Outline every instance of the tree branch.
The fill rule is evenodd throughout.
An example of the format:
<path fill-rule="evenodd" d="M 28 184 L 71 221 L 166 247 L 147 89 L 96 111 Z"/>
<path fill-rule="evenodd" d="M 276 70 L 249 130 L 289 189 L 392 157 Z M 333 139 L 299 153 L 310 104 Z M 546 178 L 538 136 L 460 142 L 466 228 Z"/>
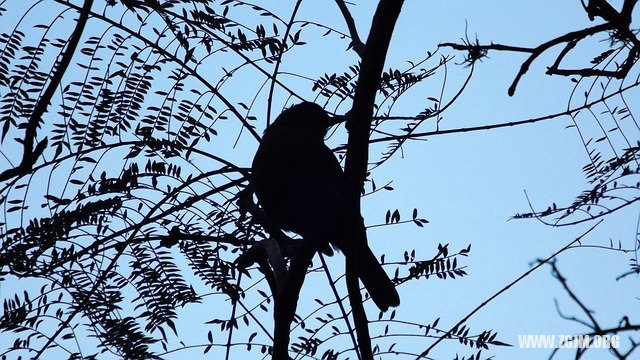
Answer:
<path fill-rule="evenodd" d="M 294 318 L 300 291 L 309 266 L 316 251 L 316 246 L 307 240 L 304 239 L 299 241 L 301 244 L 295 256 L 291 258 L 291 264 L 287 276 L 286 282 L 281 291 L 274 295 L 274 338 L 272 360 L 289 360 L 288 348 L 290 337 L 290 326 Z"/>
<path fill-rule="evenodd" d="M 548 263 L 552 269 L 552 276 L 558 280 L 561 284 L 564 289 L 570 297 L 583 311 L 590 320 L 592 325 L 588 326 L 597 332 L 601 331 L 599 324 L 593 316 L 592 311 L 587 308 L 582 302 L 568 286 L 566 279 L 560 273 L 556 265 L 556 261 L 549 261 Z M 540 262 L 543 260 L 537 260 Z"/>
<path fill-rule="evenodd" d="M 217 98 L 221 100 L 234 115 L 257 141 L 261 141 L 261 137 L 251 125 L 247 121 L 247 120 L 227 98 L 220 93 L 218 89 L 209 82 L 193 68 L 187 65 L 186 61 L 179 58 L 162 47 L 119 23 L 99 14 L 91 13 L 92 17 L 96 18 L 115 26 L 119 29 L 126 32 L 136 38 L 140 40 L 167 58 L 175 62 L 209 89 Z M 54 0 L 57 2 L 73 8 L 79 8 L 75 5 L 63 0 Z"/>
<path fill-rule="evenodd" d="M 535 48 L 521 47 L 499 44 L 480 45 L 478 44 L 466 44 L 446 43 L 442 43 L 437 46 L 440 47 L 449 47 L 455 50 L 465 51 L 478 50 L 494 50 L 501 51 L 520 52 L 531 53 L 535 52 Z"/>
<path fill-rule="evenodd" d="M 336 3 L 342 14 L 347 25 L 349 32 L 351 36 L 351 41 L 350 45 L 357 54 L 362 58 L 364 57 L 365 53 L 365 46 L 362 42 L 358 34 L 356 26 L 353 18 L 350 13 L 348 8 L 343 0 L 336 0 Z"/>
<path fill-rule="evenodd" d="M 271 77 L 271 81 L 268 95 L 267 106 L 267 122 L 266 126 L 269 126 L 271 122 L 271 114 L 273 95 L 277 77 L 280 66 L 282 61 L 282 57 L 284 53 L 286 47 L 286 43 L 299 8 L 301 4 L 302 0 L 298 0 L 296 3 L 292 12 L 290 20 L 286 28 L 276 62 Z"/>
<path fill-rule="evenodd" d="M 516 126 L 526 124 L 530 124 L 552 119 L 587 109 L 597 104 L 619 95 L 624 92 L 640 85 L 640 81 L 624 87 L 601 98 L 572 109 L 539 117 L 509 122 L 499 123 L 487 125 L 458 128 L 424 132 L 413 133 L 408 135 L 396 135 L 372 139 L 370 140 L 370 144 L 390 141 L 401 139 L 415 139 L 433 136 L 489 130 L 500 128 Z M 420 119 L 417 117 L 391 117 L 390 119 L 408 120 L 411 119 Z M 338 147 L 333 149 L 334 151 L 344 149 L 344 147 Z"/>
<path fill-rule="evenodd" d="M 579 320 L 575 318 L 569 318 L 569 320 L 574 320 L 588 327 L 594 331 L 584 335 L 594 336 L 598 335 L 613 334 L 623 331 L 634 331 L 640 329 L 640 325 L 633 325 L 628 323 L 623 326 L 619 326 L 614 328 L 604 329 L 601 327 L 593 315 L 593 311 L 588 309 L 584 304 L 569 287 L 566 280 L 559 271 L 555 260 L 549 261 L 537 260 L 541 263 L 548 263 L 552 269 L 552 276 L 559 281 L 564 289 L 572 300 L 579 306 L 589 319 L 591 325 Z M 618 359 L 626 359 L 627 355 L 631 353 L 635 348 L 637 344 L 633 344 L 626 356 L 622 354 L 615 348 L 611 346 L 611 351 L 615 354 Z M 588 349 L 579 349 L 575 359 L 580 358 L 583 353 Z"/>
<path fill-rule="evenodd" d="M 478 44 L 464 44 L 444 43 L 439 45 L 450 47 L 457 50 L 465 50 L 471 52 L 478 53 L 489 50 L 505 51 L 530 53 L 530 55 L 522 64 L 514 80 L 508 90 L 509 96 L 513 96 L 517 86 L 521 78 L 528 70 L 533 61 L 543 53 L 552 47 L 564 43 L 577 42 L 587 37 L 603 31 L 615 29 L 616 25 L 612 23 L 608 22 L 607 23 L 564 34 L 546 42 L 534 48 L 519 47 L 499 44 L 480 45 Z"/>
<path fill-rule="evenodd" d="M 335 282 L 333 280 L 325 260 L 323 254 L 320 252 L 318 252 L 324 270 L 327 276 L 328 281 L 340 310 L 343 318 L 346 324 L 350 338 L 354 347 L 358 359 L 362 358 L 355 338 L 353 329 L 349 321 L 348 316 L 343 304 L 342 299 L 339 295 L 335 286 Z"/>
<path fill-rule="evenodd" d="M 638 0 L 625 0 L 620 13 L 605 0 L 590 0 L 587 5 L 581 2 L 590 19 L 594 20 L 596 16 L 602 18 L 606 23 L 565 34 L 542 44 L 534 48 L 527 48 L 497 44 L 483 45 L 467 43 L 462 44 L 444 43 L 438 46 L 446 46 L 458 50 L 466 50 L 470 54 L 466 61 L 474 61 L 486 55 L 487 50 L 492 50 L 530 53 L 531 55 L 525 60 L 508 91 L 509 96 L 513 95 L 520 79 L 528 70 L 532 62 L 539 56 L 550 48 L 561 43 L 568 43 L 557 57 L 553 65 L 545 72 L 550 75 L 576 76 L 603 76 L 621 79 L 625 78 L 640 54 L 640 41 L 630 28 L 632 12 Z M 594 34 L 609 30 L 615 30 L 618 37 L 633 44 L 623 64 L 617 70 L 591 69 L 587 68 L 579 69 L 558 69 L 560 63 L 567 53 L 573 49 L 578 42 Z M 612 38 L 617 35 L 611 35 Z"/>
<path fill-rule="evenodd" d="M 75 27 L 67 43 L 63 54 L 57 65 L 47 87 L 41 96 L 32 113 L 26 125 L 24 139 L 21 141 L 24 149 L 22 160 L 18 166 L 14 168 L 6 170 L 0 174 L 0 181 L 5 181 L 15 176 L 21 176 L 31 171 L 34 164 L 46 148 L 48 141 L 46 137 L 34 147 L 37 130 L 42 120 L 43 116 L 71 61 L 81 37 L 89 16 L 93 0 L 85 0 Z"/>
<path fill-rule="evenodd" d="M 347 283 L 361 355 L 366 360 L 373 359 L 366 315 L 362 303 L 357 274 L 357 268 L 358 254 L 355 250 L 359 247 L 357 241 L 366 242 L 358 228 L 361 224 L 360 205 L 360 194 L 363 187 L 367 169 L 369 137 L 376 95 L 393 30 L 403 4 L 403 0 L 380 0 L 374 17 L 366 44 L 360 73 L 358 78 L 352 112 L 347 126 L 349 131 L 348 148 L 345 166 L 345 172 L 347 176 L 347 202 L 350 227 L 348 231 L 352 240 L 346 250 L 350 254 L 345 254 Z"/>
<path fill-rule="evenodd" d="M 522 65 L 511 86 L 509 87 L 508 92 L 509 96 L 513 96 L 515 92 L 518 83 L 522 76 L 528 71 L 529 67 L 535 59 L 548 49 L 563 42 L 569 42 L 578 39 L 582 39 L 588 36 L 593 35 L 599 32 L 612 29 L 613 27 L 610 23 L 603 24 L 577 31 L 571 32 L 551 40 L 536 47 L 534 52 L 525 61 Z"/>

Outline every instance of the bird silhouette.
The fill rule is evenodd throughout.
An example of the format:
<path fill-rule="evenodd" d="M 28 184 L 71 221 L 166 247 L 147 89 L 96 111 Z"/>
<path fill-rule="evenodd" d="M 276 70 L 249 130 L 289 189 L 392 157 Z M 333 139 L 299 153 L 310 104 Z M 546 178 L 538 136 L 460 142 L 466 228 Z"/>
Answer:
<path fill-rule="evenodd" d="M 331 150 L 324 144 L 324 137 L 329 127 L 337 122 L 324 109 L 315 103 L 303 102 L 287 109 L 267 128 L 252 164 L 252 179 L 259 203 L 272 222 L 283 230 L 292 231 L 311 241 L 317 249 L 328 255 L 333 253 L 330 244 L 343 251 L 346 256 L 350 256 L 347 246 L 352 246 L 354 240 L 357 259 L 357 274 L 377 306 L 382 311 L 399 305 L 400 299 L 395 287 L 368 246 L 366 239 L 366 230 L 362 221 L 357 224 L 359 239 L 348 239 L 348 222 L 346 196 L 347 179 L 338 161 Z"/>

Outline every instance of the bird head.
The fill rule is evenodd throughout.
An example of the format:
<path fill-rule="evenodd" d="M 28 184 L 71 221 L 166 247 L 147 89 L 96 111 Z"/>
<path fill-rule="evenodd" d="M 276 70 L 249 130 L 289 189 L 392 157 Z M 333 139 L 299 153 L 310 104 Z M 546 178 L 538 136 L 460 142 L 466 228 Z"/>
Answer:
<path fill-rule="evenodd" d="M 302 136 L 307 135 L 323 138 L 330 127 L 340 122 L 344 119 L 338 116 L 332 117 L 320 106 L 311 102 L 302 102 L 287 109 L 279 115 L 266 132 L 280 130 L 294 131 Z"/>

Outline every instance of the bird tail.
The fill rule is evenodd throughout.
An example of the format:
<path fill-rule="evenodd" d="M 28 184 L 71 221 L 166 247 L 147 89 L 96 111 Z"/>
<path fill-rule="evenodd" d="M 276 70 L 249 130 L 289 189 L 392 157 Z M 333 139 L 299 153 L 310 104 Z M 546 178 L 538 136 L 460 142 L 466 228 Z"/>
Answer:
<path fill-rule="evenodd" d="M 358 275 L 374 302 L 381 311 L 386 311 L 390 307 L 397 307 L 400 303 L 400 299 L 395 287 L 379 262 L 368 246 L 364 245 L 364 249 L 358 252 L 358 258 L 357 263 Z"/>

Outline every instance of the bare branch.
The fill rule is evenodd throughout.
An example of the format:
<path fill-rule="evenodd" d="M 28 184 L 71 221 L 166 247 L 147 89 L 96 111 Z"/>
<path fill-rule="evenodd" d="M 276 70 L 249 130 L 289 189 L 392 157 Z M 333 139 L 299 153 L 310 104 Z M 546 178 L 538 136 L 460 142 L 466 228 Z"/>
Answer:
<path fill-rule="evenodd" d="M 357 274 L 357 246 L 356 241 L 367 241 L 359 233 L 358 226 L 361 222 L 360 207 L 360 195 L 364 182 L 367 169 L 369 138 L 376 95 L 393 30 L 403 4 L 403 0 L 380 0 L 374 16 L 365 48 L 361 69 L 357 83 L 351 118 L 347 125 L 349 133 L 345 172 L 347 176 L 347 204 L 350 221 L 349 238 L 356 240 L 350 242 L 350 248 L 344 250 L 352 253 L 346 256 L 347 285 L 362 357 L 366 360 L 373 359 L 366 315 L 362 303 Z"/>
<path fill-rule="evenodd" d="M 538 259 L 539 264 L 546 263 L 550 265 L 552 269 L 552 276 L 558 280 L 571 299 L 579 306 L 589 319 L 592 324 L 589 324 L 584 321 L 571 317 L 560 315 L 564 319 L 576 321 L 593 330 L 591 333 L 583 334 L 583 336 L 600 336 L 608 334 L 615 334 L 624 331 L 635 331 L 640 330 L 640 325 L 629 324 L 628 319 L 624 325 L 613 328 L 603 329 L 599 324 L 593 315 L 593 311 L 588 309 L 586 306 L 569 287 L 566 279 L 559 271 L 555 259 L 551 261 Z M 616 348 L 611 347 L 611 351 L 615 354 L 618 359 L 626 359 L 628 355 L 635 350 L 637 344 L 633 343 L 626 355 L 621 354 Z M 579 347 L 575 358 L 580 358 L 581 356 L 588 348 L 580 349 Z M 551 356 L 552 358 L 555 353 L 555 350 Z M 555 306 L 558 308 L 557 301 Z"/>
<path fill-rule="evenodd" d="M 283 40 L 281 44 L 281 48 L 278 54 L 276 62 L 271 77 L 271 81 L 268 95 L 267 106 L 267 119 L 266 126 L 269 126 L 271 122 L 271 112 L 273 100 L 273 95 L 277 77 L 282 60 L 282 57 L 286 47 L 286 43 L 288 38 L 297 13 L 300 6 L 302 0 L 298 0 L 296 3 L 292 12 L 290 20 L 286 27 L 286 30 L 283 37 Z"/>
<path fill-rule="evenodd" d="M 552 276 L 558 280 L 561 284 L 564 289 L 573 301 L 580 307 L 591 322 L 592 325 L 589 326 L 597 332 L 601 330 L 600 326 L 594 317 L 591 310 L 589 310 L 575 294 L 568 286 L 566 279 L 560 273 L 556 265 L 555 261 L 546 262 L 551 266 L 552 270 Z M 538 263 L 544 260 L 538 259 Z"/>
<path fill-rule="evenodd" d="M 608 23 L 568 33 L 544 43 L 535 48 L 535 50 L 530 56 L 522 65 L 512 84 L 508 89 L 508 93 L 511 97 L 514 95 L 517 85 L 522 76 L 528 71 L 529 67 L 535 59 L 548 49 L 563 42 L 568 42 L 582 39 L 599 32 L 612 29 L 613 25 Z"/>
<path fill-rule="evenodd" d="M 517 52 L 534 53 L 536 49 L 532 48 L 513 46 L 498 44 L 481 45 L 471 44 L 444 43 L 443 43 L 442 43 L 437 46 L 442 47 L 448 47 L 452 48 L 456 50 L 466 51 L 481 50 L 489 50 L 506 51 Z"/>
<path fill-rule="evenodd" d="M 350 13 L 350 12 L 345 3 L 344 0 L 336 0 L 336 3 L 340 10 L 344 18 L 351 36 L 351 41 L 350 45 L 357 54 L 362 58 L 365 54 L 364 50 L 365 46 L 360 39 L 357 30 L 354 20 Z"/>
<path fill-rule="evenodd" d="M 408 135 L 395 135 L 381 138 L 371 139 L 369 143 L 374 143 L 391 141 L 399 139 L 411 139 L 422 138 L 431 136 L 470 132 L 481 131 L 527 124 L 535 123 L 556 118 L 589 108 L 608 99 L 618 95 L 630 89 L 639 86 L 640 82 L 636 82 L 601 98 L 572 109 L 539 117 L 515 121 L 499 123 L 489 125 L 468 127 L 416 133 Z M 416 117 L 393 117 L 390 119 L 416 119 Z M 344 149 L 344 147 L 338 147 L 333 150 L 339 150 Z"/>
<path fill-rule="evenodd" d="M 355 338 L 353 329 L 350 322 L 346 311 L 343 304 L 342 299 L 339 295 L 335 286 L 335 282 L 333 280 L 323 255 L 320 251 L 318 254 L 320 258 L 323 268 L 327 276 L 328 281 L 334 295 L 337 303 L 339 307 L 348 330 L 350 337 L 358 358 L 362 358 L 357 342 Z"/>

